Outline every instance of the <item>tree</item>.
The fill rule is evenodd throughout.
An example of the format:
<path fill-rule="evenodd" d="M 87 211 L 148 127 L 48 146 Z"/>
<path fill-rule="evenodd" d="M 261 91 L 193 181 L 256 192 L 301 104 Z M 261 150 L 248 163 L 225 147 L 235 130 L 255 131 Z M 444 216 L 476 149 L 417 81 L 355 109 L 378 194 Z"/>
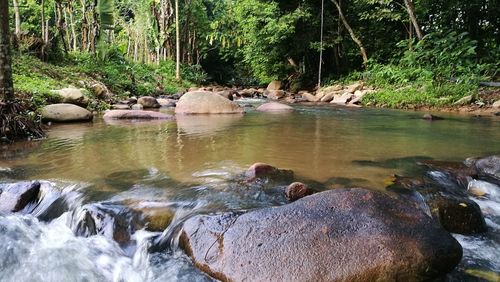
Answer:
<path fill-rule="evenodd" d="M 10 38 L 9 23 L 8 0 L 0 0 L 0 96 L 1 100 L 5 103 L 10 102 L 14 100 L 14 94 L 12 76 L 11 62 L 10 45 Z"/>
<path fill-rule="evenodd" d="M 339 16 L 343 24 L 348 31 L 350 35 L 352 40 L 358 45 L 363 61 L 365 65 L 368 63 L 368 59 L 366 51 L 362 42 L 355 34 L 353 30 L 347 21 L 345 17 L 341 7 L 338 1 L 336 0 L 331 0 L 334 4 L 338 10 Z"/>
<path fill-rule="evenodd" d="M 414 4 L 412 0 L 404 0 L 404 3 L 408 13 L 411 21 L 415 29 L 415 31 L 419 40 L 422 40 L 424 35 L 418 22 L 416 17 Z"/>
<path fill-rule="evenodd" d="M 16 139 L 25 138 L 39 138 L 44 135 L 38 124 L 35 124 L 27 115 L 26 107 L 21 103 L 17 102 L 15 98 L 12 77 L 10 43 L 8 0 L 0 0 L 0 142 L 10 142 Z"/>
<path fill-rule="evenodd" d="M 13 0 L 13 5 L 15 16 L 15 34 L 18 40 L 20 38 L 21 32 L 21 19 L 18 0 Z"/>
<path fill-rule="evenodd" d="M 179 80 L 181 79 L 180 70 L 180 60 L 181 56 L 180 51 L 180 36 L 179 17 L 179 0 L 175 0 L 175 15 L 176 35 L 176 79 Z"/>

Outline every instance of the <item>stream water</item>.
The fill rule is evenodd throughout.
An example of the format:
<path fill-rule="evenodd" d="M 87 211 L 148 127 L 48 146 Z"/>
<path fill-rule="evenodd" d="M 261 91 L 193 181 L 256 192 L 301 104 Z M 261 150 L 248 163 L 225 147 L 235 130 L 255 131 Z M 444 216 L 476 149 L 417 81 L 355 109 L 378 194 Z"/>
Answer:
<path fill-rule="evenodd" d="M 0 217 L 0 281 L 208 281 L 212 280 L 196 269 L 185 255 L 177 248 L 176 233 L 182 220 L 194 214 L 274 206 L 286 203 L 282 196 L 232 188 L 230 180 L 257 161 L 294 171 L 297 178 L 320 190 L 344 187 L 362 187 L 384 191 L 386 178 L 394 174 L 414 176 L 424 173 L 416 162 L 427 159 L 462 161 L 469 157 L 500 154 L 500 117 L 470 117 L 440 114 L 446 120 L 431 122 L 420 119 L 422 113 L 385 110 L 298 106 L 294 112 L 277 114 L 259 113 L 251 110 L 244 115 L 200 116 L 178 117 L 177 121 L 157 122 L 105 122 L 98 117 L 92 124 L 51 125 L 46 140 L 0 147 L 0 184 L 29 180 L 41 180 L 44 187 L 60 191 L 60 196 L 70 203 L 68 211 L 48 222 L 39 220 L 30 215 L 9 215 Z M 133 245 L 121 246 L 106 236 L 79 237 L 74 235 L 74 224 L 83 205 L 96 202 L 110 206 L 119 203 L 164 207 L 174 211 L 173 223 L 163 233 L 140 230 L 132 234 Z M 477 200 L 487 215 L 490 232 L 481 236 L 456 236 L 465 249 L 464 259 L 458 269 L 447 278 L 452 281 L 497 277 L 500 270 L 500 204 L 497 200 Z M 149 238 L 158 237 L 168 242 L 168 249 L 160 252 L 147 252 Z M 471 269 L 485 271 L 488 273 L 468 276 L 464 273 Z"/>

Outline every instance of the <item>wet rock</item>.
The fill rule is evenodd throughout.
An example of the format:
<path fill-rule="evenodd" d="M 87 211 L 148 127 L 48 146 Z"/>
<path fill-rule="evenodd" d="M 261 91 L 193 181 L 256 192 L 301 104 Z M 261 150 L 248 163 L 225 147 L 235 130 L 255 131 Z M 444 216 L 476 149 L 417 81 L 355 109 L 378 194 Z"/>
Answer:
<path fill-rule="evenodd" d="M 277 180 L 283 179 L 286 180 L 293 179 L 293 171 L 280 169 L 277 168 L 268 164 L 262 163 L 255 163 L 247 169 L 245 173 L 245 177 L 249 180 L 253 180 L 259 178 L 267 178 Z"/>
<path fill-rule="evenodd" d="M 424 114 L 422 117 L 423 120 L 432 121 L 443 120 L 443 118 L 441 117 L 430 114 Z"/>
<path fill-rule="evenodd" d="M 477 180 L 473 180 L 469 182 L 467 191 L 470 194 L 477 197 L 483 197 L 488 198 L 495 201 L 500 201 L 500 187 L 494 184 L 485 181 Z"/>
<path fill-rule="evenodd" d="M 37 181 L 33 182 L 24 182 L 9 184 L 4 185 L 0 186 L 0 214 L 3 213 L 17 212 L 21 211 L 31 203 L 36 203 L 38 199 L 40 191 L 41 184 Z"/>
<path fill-rule="evenodd" d="M 435 160 L 425 160 L 418 163 L 423 165 L 433 170 L 439 171 L 444 173 L 447 179 L 446 179 L 440 184 L 444 185 L 448 182 L 453 184 L 463 189 L 454 189 L 456 193 L 458 190 L 465 191 L 471 177 L 476 177 L 477 173 L 474 169 L 468 167 L 464 164 L 460 162 L 434 161 Z M 461 195 L 465 195 L 465 193 L 461 193 Z"/>
<path fill-rule="evenodd" d="M 71 227 L 75 235 L 85 237 L 96 235 L 102 235 L 110 239 L 114 240 L 121 245 L 129 244 L 131 235 L 137 230 L 142 228 L 143 224 L 136 214 L 126 207 L 119 205 L 103 203 L 88 204 L 73 214 L 73 219 Z"/>
<path fill-rule="evenodd" d="M 466 164 L 477 171 L 480 175 L 484 176 L 491 177 L 497 180 L 500 180 L 500 155 L 495 155 L 482 158 L 471 158 L 466 160 Z"/>
<path fill-rule="evenodd" d="M 271 81 L 267 87 L 267 90 L 271 91 L 274 90 L 281 90 L 282 86 L 282 85 L 281 81 L 272 81 L 272 83 Z"/>
<path fill-rule="evenodd" d="M 159 112 L 148 111 L 128 110 L 111 110 L 106 112 L 106 114 L 102 117 L 105 119 L 166 119 L 173 120 L 174 118 L 173 116 L 164 114 Z"/>
<path fill-rule="evenodd" d="M 305 184 L 300 182 L 295 182 L 287 186 L 285 190 L 285 194 L 286 198 L 290 201 L 295 201 L 302 198 L 312 194 L 312 190 Z"/>
<path fill-rule="evenodd" d="M 387 189 L 394 190 L 394 187 L 400 187 L 410 189 L 419 193 L 427 205 L 432 217 L 444 227 L 449 232 L 468 235 L 483 233 L 487 231 L 487 227 L 481 210 L 479 206 L 467 196 L 466 190 L 452 182 L 447 185 L 436 183 L 429 179 L 414 179 L 402 177 L 396 177 L 393 184 Z"/>
<path fill-rule="evenodd" d="M 176 107 L 175 112 L 177 114 L 235 114 L 244 112 L 243 108 L 237 104 L 225 98 L 211 92 L 189 92 L 183 95 L 179 100 Z"/>
<path fill-rule="evenodd" d="M 169 205 L 163 203 L 157 202 L 145 202 L 140 202 L 129 204 L 129 206 L 132 210 L 140 215 L 142 223 L 144 222 L 146 230 L 154 232 L 161 232 L 165 230 L 170 224 L 174 216 L 174 212 Z"/>
<path fill-rule="evenodd" d="M 409 205 L 404 201 L 392 198 L 384 194 L 360 189 L 338 189 L 313 195 L 281 207 L 262 209 L 243 214 L 235 213 L 207 216 L 196 216 L 186 221 L 181 232 L 180 245 L 193 260 L 196 266 L 213 277 L 222 281 L 412 281 L 430 280 L 443 275 L 454 268 L 462 258 L 462 247 L 451 235 L 436 224 L 423 212 Z"/>
<path fill-rule="evenodd" d="M 61 122 L 91 121 L 94 118 L 91 112 L 83 108 L 76 105 L 70 104 L 66 104 L 54 104 L 43 107 L 41 111 L 42 113 L 42 118 L 44 121 Z"/>
<path fill-rule="evenodd" d="M 144 97 L 140 97 L 137 101 L 137 104 L 139 104 L 143 106 L 145 108 L 159 108 L 160 106 L 160 105 L 156 99 L 156 98 L 149 96 L 142 96 Z"/>
<path fill-rule="evenodd" d="M 467 198 L 431 193 L 425 193 L 424 197 L 430 208 L 434 218 L 436 218 L 444 228 L 450 232 L 466 235 L 479 234 L 487 231 L 487 227 L 481 210 L 477 203 Z"/>
<path fill-rule="evenodd" d="M 89 100 L 84 94 L 85 89 L 80 89 L 73 87 L 67 87 L 69 88 L 65 88 L 58 90 L 51 91 L 58 95 L 62 98 L 61 102 L 64 103 L 77 105 L 85 107 L 89 104 Z"/>
<path fill-rule="evenodd" d="M 295 110 L 293 108 L 287 105 L 275 102 L 269 102 L 271 103 L 266 103 L 260 106 L 256 109 L 257 111 L 266 112 L 274 112 L 291 111 Z"/>

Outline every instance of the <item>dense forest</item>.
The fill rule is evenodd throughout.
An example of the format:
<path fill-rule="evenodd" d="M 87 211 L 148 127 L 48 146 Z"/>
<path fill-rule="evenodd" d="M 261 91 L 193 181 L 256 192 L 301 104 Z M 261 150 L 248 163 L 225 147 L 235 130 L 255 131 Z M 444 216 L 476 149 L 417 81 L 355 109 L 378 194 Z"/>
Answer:
<path fill-rule="evenodd" d="M 118 55 L 128 60 L 144 63 L 159 63 L 176 59 L 176 16 L 179 20 L 180 60 L 185 65 L 201 65 L 210 79 L 218 82 L 261 83 L 276 79 L 287 79 L 312 83 L 318 75 L 319 51 L 323 50 L 323 75 L 326 80 L 379 64 L 393 64 L 416 68 L 429 66 L 448 69 L 439 70 L 444 76 L 455 77 L 477 75 L 494 76 L 498 66 L 500 35 L 500 3 L 495 0 L 453 1 L 403 0 L 303 1 L 217 0 L 187 0 L 183 1 L 163 0 L 131 1 L 123 0 L 94 1 L 12 0 L 11 23 L 22 53 L 34 53 L 46 60 L 59 60 L 61 56 L 74 53 L 92 53 L 103 57 Z"/>
<path fill-rule="evenodd" d="M 449 1 L 411 0 L 212 0 L 85 0 L 75 1 L 53 0 L 8 0 L 13 60 L 14 87 L 19 95 L 29 98 L 36 105 L 42 105 L 53 96 L 51 91 L 90 78 L 103 83 L 116 94 L 147 95 L 174 94 L 195 85 L 217 84 L 244 86 L 263 85 L 274 80 L 282 80 L 288 91 L 312 90 L 316 87 L 361 80 L 377 89 L 379 94 L 368 98 L 365 103 L 393 107 L 406 107 L 410 105 L 450 105 L 464 97 L 477 93 L 480 83 L 497 81 L 500 60 L 500 2 L 496 0 Z M 93 107 L 100 110 L 106 107 L 100 104 Z"/>

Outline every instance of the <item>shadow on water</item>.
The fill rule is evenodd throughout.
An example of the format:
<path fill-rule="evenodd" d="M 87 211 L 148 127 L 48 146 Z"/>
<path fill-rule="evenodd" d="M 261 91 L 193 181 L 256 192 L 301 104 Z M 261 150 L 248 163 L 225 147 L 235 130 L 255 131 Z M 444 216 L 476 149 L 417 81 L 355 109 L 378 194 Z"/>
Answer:
<path fill-rule="evenodd" d="M 373 161 L 374 160 L 356 160 L 352 161 L 353 164 L 360 167 L 373 167 L 389 169 L 396 169 L 400 170 L 402 174 L 411 176 L 420 174 L 426 170 L 417 164 L 423 161 L 433 160 L 433 158 L 425 156 L 408 156 L 410 157 L 395 158 L 385 159 Z"/>

